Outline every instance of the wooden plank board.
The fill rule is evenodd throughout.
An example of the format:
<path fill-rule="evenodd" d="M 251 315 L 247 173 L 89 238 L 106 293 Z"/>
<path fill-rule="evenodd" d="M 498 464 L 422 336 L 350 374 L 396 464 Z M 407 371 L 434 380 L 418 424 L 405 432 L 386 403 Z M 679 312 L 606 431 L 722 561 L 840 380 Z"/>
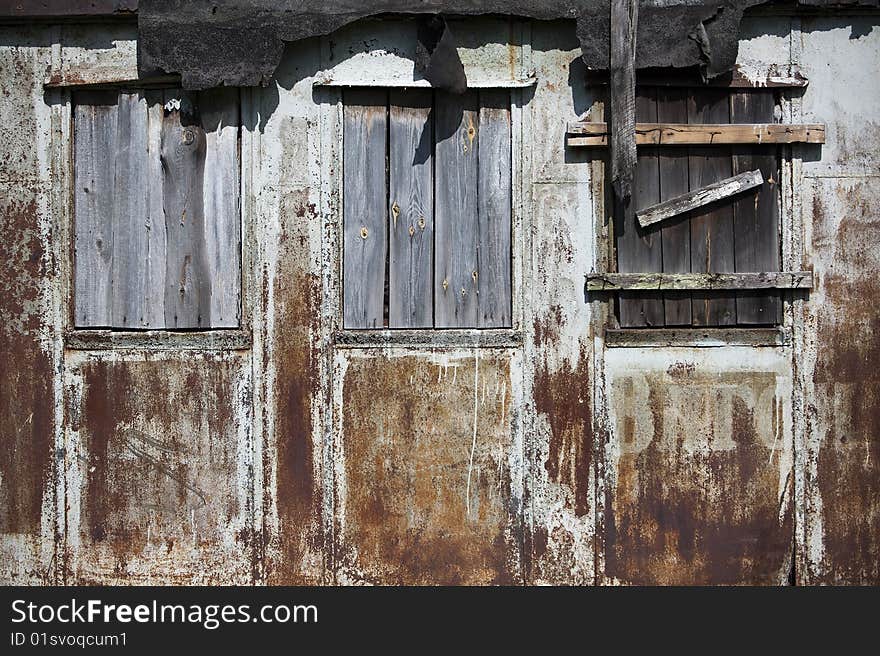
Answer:
<path fill-rule="evenodd" d="M 731 272 L 735 270 L 734 255 L 733 214 L 732 206 L 703 207 L 691 213 L 691 271 L 695 273 Z M 689 151 L 689 189 L 698 189 L 731 176 L 730 148 L 710 146 L 706 147 L 692 147 Z M 710 295 L 695 293 L 692 297 L 692 325 L 705 326 L 732 325 L 736 323 L 736 309 L 735 298 L 732 294 L 716 293 Z M 688 103 L 688 120 L 694 123 L 721 123 L 729 121 L 730 115 L 727 91 L 714 89 L 702 89 L 692 91 Z"/>
<path fill-rule="evenodd" d="M 478 184 L 479 114 L 477 110 L 477 95 L 474 90 L 458 95 L 437 91 L 435 105 L 436 111 L 435 132 L 436 136 L 435 235 L 434 314 L 436 328 L 478 327 L 478 254 L 479 231 L 478 218 Z"/>
<path fill-rule="evenodd" d="M 683 273 L 690 272 L 690 220 L 687 214 L 665 223 L 661 228 L 662 271 L 672 273 Z M 659 149 L 660 200 L 665 201 L 687 192 L 689 187 L 688 172 L 688 149 L 664 147 Z M 682 89 L 663 89 L 657 89 L 658 99 L 657 121 L 687 122 L 687 91 Z M 686 292 L 668 292 L 663 295 L 664 303 L 664 320 L 666 326 L 691 325 L 691 295 Z"/>
<path fill-rule="evenodd" d="M 206 148 L 206 136 L 198 120 L 197 97 L 180 89 L 165 91 L 166 106 L 163 119 L 161 141 L 161 155 L 163 167 L 163 202 L 167 243 L 165 295 L 165 323 L 167 328 L 200 328 L 210 326 L 210 306 L 211 284 L 205 241 L 204 190 L 204 171 Z M 174 109 L 179 102 L 180 109 Z"/>
<path fill-rule="evenodd" d="M 211 287 L 209 308 L 210 326 L 214 328 L 233 328 L 239 326 L 241 299 L 241 247 L 239 138 L 240 124 L 239 91 L 233 88 L 223 87 L 201 93 L 199 99 L 202 125 L 206 135 L 206 148 L 204 168 L 204 209 L 207 269 Z"/>
<path fill-rule="evenodd" d="M 389 328 L 424 328 L 433 326 L 433 305 L 432 296 L 434 216 L 433 211 L 433 141 L 432 94 L 429 90 L 407 91 L 394 91 L 390 93 L 389 131 Z"/>
<path fill-rule="evenodd" d="M 623 217 L 616 224 L 617 233 L 618 267 L 619 272 L 662 271 L 661 237 L 657 231 L 643 231 L 637 224 L 634 213 L 623 213 Z M 622 293 L 619 299 L 619 318 L 621 327 L 664 326 L 663 298 L 658 294 L 647 294 L 633 295 Z M 632 202 L 636 213 L 639 209 L 658 203 L 660 196 L 659 160 L 657 149 L 650 148 L 639 151 L 633 186 Z M 636 117 L 641 120 L 656 120 L 657 104 L 654 89 L 639 89 L 636 95 Z"/>
<path fill-rule="evenodd" d="M 756 196 L 743 197 L 734 203 L 735 265 L 737 271 L 771 271 L 779 269 L 780 255 L 779 251 L 778 182 L 780 174 L 777 153 L 753 147 L 739 147 L 734 150 L 732 159 L 733 173 L 757 168 L 761 175 L 762 186 Z M 782 306 L 780 296 L 775 294 L 742 292 L 737 294 L 737 320 L 739 324 L 754 325 L 780 323 L 782 319 Z M 772 91 L 734 92 L 730 97 L 732 122 L 750 122 L 773 119 L 775 102 Z"/>
<path fill-rule="evenodd" d="M 150 308 L 147 303 L 146 273 L 149 260 L 149 241 L 150 237 L 149 218 L 147 156 L 147 104 L 142 94 L 121 92 L 118 101 L 116 149 L 112 216 L 106 218 L 112 222 L 113 238 L 111 323 L 118 328 L 142 329 L 148 322 Z"/>
<path fill-rule="evenodd" d="M 745 346 L 785 346 L 789 341 L 789 335 L 780 328 L 675 328 L 669 329 L 644 330 L 634 329 L 610 329 L 605 332 L 605 347 L 620 348 L 671 347 L 705 348 L 710 347 Z"/>
<path fill-rule="evenodd" d="M 670 199 L 644 209 L 636 214 L 641 227 L 647 227 L 669 218 L 676 217 L 695 209 L 723 200 L 762 185 L 764 181 L 760 170 L 749 170 Z"/>
<path fill-rule="evenodd" d="M 162 135 L 162 128 L 164 120 L 164 92 L 158 89 L 145 91 L 144 95 L 146 100 L 148 109 L 147 160 L 148 212 L 147 224 L 148 232 L 144 289 L 146 301 L 144 328 L 150 329 L 165 328 L 166 261 L 167 247 L 164 206 L 164 171 L 161 157 Z"/>
<path fill-rule="evenodd" d="M 684 273 L 680 274 L 662 273 L 621 273 L 587 274 L 587 291 L 608 291 L 627 290 L 648 292 L 658 290 L 742 290 L 765 289 L 810 289 L 813 285 L 813 274 L 809 271 L 792 271 L 794 272 L 708 273 Z"/>
<path fill-rule="evenodd" d="M 609 101 L 611 124 L 610 142 L 611 146 L 611 174 L 617 200 L 623 203 L 630 197 L 634 171 L 637 164 L 637 156 L 635 138 L 635 124 L 638 119 L 635 64 L 638 5 L 637 0 L 611 0 L 610 15 Z"/>
<path fill-rule="evenodd" d="M 480 106 L 478 150 L 479 160 L 479 228 L 478 273 L 478 325 L 482 328 L 499 328 L 511 326 L 511 218 L 512 206 L 510 93 L 502 90 L 484 90 L 479 93 Z"/>
<path fill-rule="evenodd" d="M 705 121 L 698 124 L 680 124 L 653 122 L 638 122 L 635 127 L 637 145 L 717 145 L 750 144 L 758 145 L 804 143 L 825 144 L 825 124 L 781 124 L 767 123 L 732 125 Z M 608 145 L 609 131 L 607 124 L 602 122 L 575 122 L 568 125 L 569 138 L 567 144 L 574 147 L 600 147 Z"/>
<path fill-rule="evenodd" d="M 381 328 L 384 324 L 385 265 L 388 241 L 386 216 L 387 206 L 386 148 L 387 126 L 387 91 L 371 89 L 353 89 L 345 92 L 343 161 L 345 169 L 343 177 L 343 266 L 344 278 L 343 303 L 344 327 L 354 329 Z"/>
<path fill-rule="evenodd" d="M 74 325 L 84 328 L 111 326 L 113 234 L 112 228 L 116 141 L 117 132 L 116 121 L 117 117 L 116 94 L 112 93 L 112 98 L 105 99 L 103 103 L 76 104 L 74 110 L 74 189 L 75 272 L 74 277 Z"/>

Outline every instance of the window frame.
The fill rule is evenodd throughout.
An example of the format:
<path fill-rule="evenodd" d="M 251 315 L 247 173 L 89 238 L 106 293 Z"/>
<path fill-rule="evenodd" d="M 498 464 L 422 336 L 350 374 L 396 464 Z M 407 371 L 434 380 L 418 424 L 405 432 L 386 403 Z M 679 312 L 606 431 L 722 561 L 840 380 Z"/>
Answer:
<path fill-rule="evenodd" d="M 46 96 L 52 107 L 51 167 L 59 179 L 52 197 L 52 212 L 57 218 L 55 225 L 61 238 L 59 299 L 62 312 L 58 319 L 65 349 L 90 351 L 139 349 L 162 351 L 228 351 L 249 349 L 253 341 L 252 326 L 255 282 L 252 275 L 255 254 L 252 224 L 255 209 L 252 187 L 254 170 L 259 164 L 252 155 L 257 136 L 253 127 L 259 124 L 259 111 L 252 89 L 239 88 L 239 97 L 241 124 L 239 135 L 239 159 L 240 289 L 239 326 L 223 328 L 185 329 L 163 328 L 140 330 L 77 327 L 75 320 L 75 193 L 74 94 L 81 90 L 138 91 L 179 88 L 179 84 L 163 79 L 153 82 L 147 79 L 47 88 Z"/>

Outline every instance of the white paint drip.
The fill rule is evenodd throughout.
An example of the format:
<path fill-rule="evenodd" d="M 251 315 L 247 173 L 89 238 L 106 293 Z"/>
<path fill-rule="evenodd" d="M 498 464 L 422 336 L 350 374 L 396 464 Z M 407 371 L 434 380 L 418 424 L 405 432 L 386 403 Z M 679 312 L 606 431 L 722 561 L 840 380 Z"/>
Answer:
<path fill-rule="evenodd" d="M 468 519 L 470 516 L 470 493 L 471 479 L 476 442 L 477 432 L 478 408 L 479 360 L 479 349 L 475 349 L 474 353 L 475 363 L 474 386 L 473 432 L 472 433 L 472 443 L 470 451 L 466 489 L 466 512 Z"/>

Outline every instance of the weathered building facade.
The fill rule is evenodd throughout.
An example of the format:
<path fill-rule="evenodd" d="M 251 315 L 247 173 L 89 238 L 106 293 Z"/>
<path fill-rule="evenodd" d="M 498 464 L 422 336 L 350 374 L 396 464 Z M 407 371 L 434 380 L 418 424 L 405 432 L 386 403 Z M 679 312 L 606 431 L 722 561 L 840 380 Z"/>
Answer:
<path fill-rule="evenodd" d="M 215 287 L 234 292 L 233 310 L 209 308 L 226 322 L 112 326 L 115 315 L 85 327 L 77 309 L 87 247 L 78 234 L 86 213 L 79 151 L 81 94 L 144 89 L 177 97 L 181 79 L 138 68 L 138 21 L 129 5 L 95 15 L 30 17 L 7 2 L 0 36 L 0 359 L 5 375 L 0 402 L 0 581 L 12 584 L 851 584 L 880 583 L 880 285 L 880 227 L 875 211 L 880 199 L 880 13 L 868 6 L 837 10 L 784 6 L 750 10 L 739 27 L 735 71 L 710 88 L 771 95 L 769 123 L 825 125 L 825 142 L 774 146 L 778 271 L 813 271 L 813 288 L 777 291 L 779 320 L 632 327 L 619 312 L 634 297 L 586 290 L 587 275 L 620 270 L 604 151 L 568 143 L 569 123 L 604 120 L 608 85 L 583 62 L 584 35 L 574 20 L 481 15 L 446 18 L 470 90 L 503 94 L 509 217 L 508 313 L 489 327 L 456 323 L 394 329 L 392 292 L 375 289 L 379 319 L 366 330 L 346 320 L 347 286 L 362 275 L 345 256 L 376 233 L 365 225 L 348 241 L 346 181 L 368 167 L 350 149 L 351 89 L 382 90 L 380 119 L 393 121 L 396 94 L 431 91 L 414 63 L 422 56 L 418 21 L 406 15 L 370 17 L 286 45 L 265 86 L 238 87 L 235 119 L 204 128 L 210 154 L 214 132 L 233 126 L 232 171 L 219 185 L 240 217 L 232 252 L 217 257 L 221 270 L 232 261 L 240 275 Z M 481 149 L 485 113 L 477 100 L 464 134 Z M 400 207 L 384 195 L 379 230 L 395 230 Z M 648 71 L 652 89 L 680 88 L 679 73 Z M 443 139 L 458 139 L 455 125 L 450 137 L 435 126 L 433 175 L 440 180 Z M 443 230 L 439 205 L 436 217 L 413 216 L 409 232 Z M 141 252 L 134 247 L 106 275 L 127 276 Z M 116 184 L 111 204 L 140 187 Z M 161 95 L 160 119 L 180 109 Z"/>

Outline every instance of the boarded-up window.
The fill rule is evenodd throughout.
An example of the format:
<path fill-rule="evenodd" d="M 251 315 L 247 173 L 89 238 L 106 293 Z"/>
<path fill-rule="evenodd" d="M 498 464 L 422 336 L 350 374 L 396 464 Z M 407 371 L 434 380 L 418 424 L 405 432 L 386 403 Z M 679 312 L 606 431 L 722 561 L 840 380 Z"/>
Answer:
<path fill-rule="evenodd" d="M 509 91 L 472 89 L 462 96 L 426 90 L 396 90 L 356 89 L 344 94 L 344 327 L 349 328 L 498 328 L 511 326 L 511 131 Z"/>
<path fill-rule="evenodd" d="M 779 145 L 737 146 L 689 146 L 639 147 L 633 202 L 637 211 L 745 172 L 759 169 L 765 182 L 761 186 L 642 229 L 633 217 L 616 225 L 618 272 L 710 273 L 725 272 L 753 273 L 779 271 L 780 255 L 778 204 L 780 171 Z M 621 292 L 619 298 L 619 320 L 622 327 L 769 325 L 781 322 L 781 299 L 778 290 L 710 291 Z M 775 102 L 772 90 L 735 90 L 712 88 L 639 87 L 636 100 L 636 121 L 648 123 L 774 123 Z"/>
<path fill-rule="evenodd" d="M 239 138 L 240 127 L 239 92 L 230 88 L 198 93 L 161 90 L 84 92 L 74 95 L 75 327 L 131 330 L 228 328 L 240 326 L 241 248 Z"/>

